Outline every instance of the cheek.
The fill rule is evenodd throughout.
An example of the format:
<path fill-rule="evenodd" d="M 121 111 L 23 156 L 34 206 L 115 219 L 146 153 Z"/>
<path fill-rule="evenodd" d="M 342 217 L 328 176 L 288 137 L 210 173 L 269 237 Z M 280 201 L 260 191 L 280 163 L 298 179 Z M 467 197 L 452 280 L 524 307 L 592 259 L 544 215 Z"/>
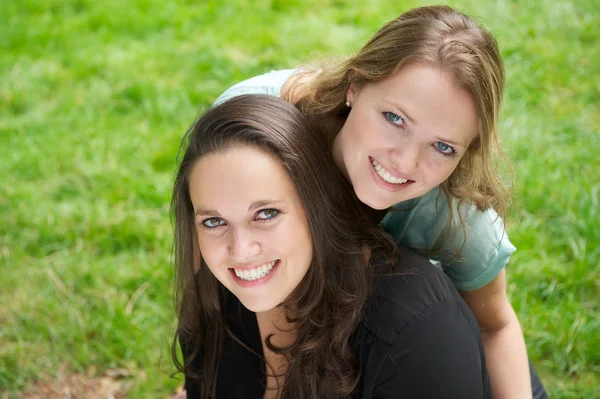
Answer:
<path fill-rule="evenodd" d="M 224 249 L 223 239 L 219 237 L 209 236 L 205 234 L 200 234 L 198 240 L 200 252 L 204 261 L 208 265 L 212 272 L 214 267 L 220 263 L 223 259 L 223 254 L 227 252 Z"/>
<path fill-rule="evenodd" d="M 379 118 L 379 114 L 366 115 L 364 119 L 360 121 L 360 125 L 357 126 L 353 140 L 353 145 L 358 146 L 364 150 L 394 150 L 402 147 L 403 143 L 401 130 L 390 125 L 390 124 Z"/>
<path fill-rule="evenodd" d="M 277 246 L 272 249 L 281 251 L 299 266 L 303 266 L 307 261 L 309 264 L 312 257 L 312 241 L 309 229 L 306 220 L 301 218 L 296 218 L 288 223 L 284 229 L 280 229 L 269 242 L 271 242 Z"/>
<path fill-rule="evenodd" d="M 313 244 L 308 225 L 304 225 L 301 231 L 298 231 L 296 235 L 297 239 L 297 255 L 301 262 L 301 267 L 304 274 L 308 269 L 311 263 L 313 255 Z"/>
<path fill-rule="evenodd" d="M 312 254 L 313 250 L 311 237 L 307 231 L 305 233 L 303 230 L 302 235 L 296 234 L 296 244 L 294 250 L 296 254 L 297 259 L 301 260 L 301 264 L 302 268 L 308 268 L 312 259 Z"/>
<path fill-rule="evenodd" d="M 459 161 L 452 161 L 444 159 L 441 159 L 431 165 L 431 174 L 434 178 L 436 185 L 441 183 L 449 178 L 456 169 L 458 165 Z M 434 155 L 438 158 L 441 157 L 438 155 Z"/>
<path fill-rule="evenodd" d="M 372 114 L 364 114 L 359 117 L 353 120 L 353 135 L 352 139 L 362 142 L 362 143 L 369 142 L 376 137 L 380 135 L 382 129 L 377 120 Z"/>
<path fill-rule="evenodd" d="M 359 142 L 363 142 L 368 134 L 368 126 L 372 123 L 367 120 L 366 116 L 357 114 L 355 114 L 347 119 L 345 126 L 345 137 L 342 138 L 346 141 L 346 146 L 355 145 Z"/>

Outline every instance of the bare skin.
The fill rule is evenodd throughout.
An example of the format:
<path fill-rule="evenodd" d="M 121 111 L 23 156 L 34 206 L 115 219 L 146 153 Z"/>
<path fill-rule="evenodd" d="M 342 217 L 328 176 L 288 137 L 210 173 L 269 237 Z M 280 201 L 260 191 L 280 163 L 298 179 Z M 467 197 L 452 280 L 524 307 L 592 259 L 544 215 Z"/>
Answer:
<path fill-rule="evenodd" d="M 532 398 L 531 381 L 525 343 L 519 322 L 506 294 L 506 274 L 504 268 L 493 281 L 478 290 L 460 293 L 477 318 L 481 331 L 492 390 L 493 399 L 516 398 Z"/>

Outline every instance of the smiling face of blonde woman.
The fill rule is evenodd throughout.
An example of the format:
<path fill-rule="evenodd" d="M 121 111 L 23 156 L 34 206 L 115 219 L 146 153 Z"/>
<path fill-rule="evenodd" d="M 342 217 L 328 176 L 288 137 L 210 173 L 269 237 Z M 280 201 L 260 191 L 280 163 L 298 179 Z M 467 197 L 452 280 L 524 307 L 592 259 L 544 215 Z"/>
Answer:
<path fill-rule="evenodd" d="M 471 143 L 478 135 L 478 121 L 476 109 L 472 96 L 466 91 L 456 87 L 450 77 L 437 67 L 418 64 L 409 64 L 393 75 L 380 81 L 361 85 L 352 84 L 346 94 L 352 108 L 344 125 L 335 139 L 333 153 L 336 163 L 350 180 L 359 199 L 373 209 L 385 209 L 397 203 L 421 196 L 446 180 L 455 169 Z"/>

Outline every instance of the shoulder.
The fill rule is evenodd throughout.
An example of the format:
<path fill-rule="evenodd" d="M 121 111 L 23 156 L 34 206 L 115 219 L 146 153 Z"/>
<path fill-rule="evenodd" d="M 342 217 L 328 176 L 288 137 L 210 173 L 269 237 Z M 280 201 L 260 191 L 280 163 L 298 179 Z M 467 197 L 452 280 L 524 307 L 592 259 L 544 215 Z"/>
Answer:
<path fill-rule="evenodd" d="M 266 94 L 279 97 L 281 88 L 290 77 L 297 72 L 295 69 L 285 69 L 283 70 L 276 70 L 260 75 L 249 78 L 234 85 L 228 89 L 217 98 L 213 105 L 217 105 L 231 98 L 245 94 Z"/>
<path fill-rule="evenodd" d="M 395 266 L 393 274 L 387 274 L 379 273 L 375 280 L 375 288 L 366 311 L 363 326 L 379 338 L 391 344 L 402 331 L 420 324 L 421 319 L 426 319 L 428 325 L 435 323 L 440 313 L 453 314 L 458 318 L 462 318 L 463 310 L 469 311 L 450 279 L 439 269 L 432 264 L 424 257 L 410 250 L 403 250 L 401 259 Z M 457 312 L 447 312 L 452 308 Z M 376 265 L 377 270 L 383 269 Z"/>
<path fill-rule="evenodd" d="M 361 387 L 365 396 L 382 398 L 411 397 L 489 398 L 489 381 L 485 364 L 485 356 L 477 321 L 448 278 L 425 258 L 409 251 L 403 251 L 402 260 L 396 264 L 396 273 L 392 276 L 377 276 L 376 288 L 364 320 L 357 332 L 354 343 L 363 374 Z"/>
<path fill-rule="evenodd" d="M 467 306 L 444 273 L 422 257 L 409 251 L 404 251 L 404 256 L 397 266 L 397 274 L 391 277 L 378 277 L 377 286 L 365 320 L 357 332 L 354 343 L 363 374 L 361 388 L 366 397 L 390 398 L 409 397 L 489 398 L 489 381 L 485 364 L 485 356 L 477 322 Z"/>
<path fill-rule="evenodd" d="M 450 279 L 437 267 L 426 258 L 412 250 L 403 247 L 400 259 L 395 263 L 392 273 L 387 273 L 380 264 L 375 264 L 376 272 L 374 298 L 387 301 L 405 309 L 409 304 L 411 308 L 421 308 L 438 302 L 460 298 Z"/>
<path fill-rule="evenodd" d="M 483 287 L 495 278 L 506 265 L 510 257 L 516 249 L 509 239 L 502 219 L 493 209 L 481 210 L 471 203 L 464 203 L 459 206 L 459 200 L 452 197 L 448 204 L 448 197 L 442 194 L 438 187 L 423 196 L 409 203 L 397 204 L 385 217 L 382 222 L 382 227 L 404 246 L 417 249 L 442 262 L 445 271 L 459 290 L 468 291 Z"/>
<path fill-rule="evenodd" d="M 461 202 L 458 198 L 446 196 L 438 185 L 420 197 L 399 203 L 393 206 L 385 216 L 381 223 L 384 228 L 397 239 L 404 239 L 406 235 L 410 239 L 415 240 L 414 235 L 418 237 L 428 247 L 435 246 L 437 240 L 445 238 L 440 235 L 449 233 L 443 231 L 450 219 L 453 226 L 451 233 L 455 233 L 458 229 L 462 233 L 461 226 L 463 222 L 467 233 L 473 240 L 477 239 L 477 235 L 481 233 L 485 235 L 484 239 L 497 243 L 505 233 L 503 220 L 494 209 L 490 208 L 483 210 L 478 209 L 474 203 L 467 201 Z"/>

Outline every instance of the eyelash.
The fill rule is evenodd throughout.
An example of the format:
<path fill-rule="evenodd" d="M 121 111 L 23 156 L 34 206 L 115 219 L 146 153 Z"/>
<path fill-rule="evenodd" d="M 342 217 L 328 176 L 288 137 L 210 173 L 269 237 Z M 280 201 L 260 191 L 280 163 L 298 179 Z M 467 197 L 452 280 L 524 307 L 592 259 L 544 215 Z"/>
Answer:
<path fill-rule="evenodd" d="M 273 208 L 265 208 L 256 212 L 255 216 L 255 221 L 266 223 L 270 223 L 277 219 L 281 213 L 281 211 L 277 209 Z M 213 230 L 226 225 L 225 223 L 220 224 L 217 226 L 207 226 L 206 222 L 213 220 L 218 220 L 222 221 L 222 219 L 217 217 L 212 217 L 202 220 L 199 224 L 201 227 L 207 230 Z M 268 218 L 256 218 L 256 216 L 266 211 L 272 211 L 276 214 Z"/>
<path fill-rule="evenodd" d="M 446 157 L 454 157 L 456 154 L 456 150 L 451 146 L 445 143 L 441 142 L 437 142 L 434 144 L 434 149 L 440 154 Z M 447 146 L 451 151 L 450 153 L 445 153 L 435 147 L 435 144 L 438 144 L 436 143 L 441 143 Z"/>
<path fill-rule="evenodd" d="M 266 211 L 271 211 L 275 213 L 274 215 L 268 218 L 264 219 L 255 219 L 258 221 L 265 222 L 263 223 L 268 223 L 272 222 L 276 219 L 278 218 L 281 213 L 281 211 L 277 209 L 273 208 L 265 208 L 260 210 L 255 214 L 258 215 Z"/>
<path fill-rule="evenodd" d="M 404 127 L 406 123 L 405 119 L 401 116 L 391 111 L 385 111 L 387 112 L 383 112 L 384 119 L 393 126 L 397 128 L 404 128 Z M 392 122 L 388 117 L 389 115 L 393 115 L 401 119 L 402 121 L 402 125 L 398 125 L 398 124 Z"/>
<path fill-rule="evenodd" d="M 217 226 L 209 226 L 206 224 L 208 221 L 215 220 L 221 220 L 221 221 L 223 220 L 217 217 L 211 217 L 203 220 L 199 223 L 199 226 L 205 229 L 210 230 L 216 229 L 220 227 L 224 226 L 224 224 L 220 224 Z"/>
<path fill-rule="evenodd" d="M 405 119 L 401 116 L 392 111 L 385 111 L 387 112 L 383 112 L 384 119 L 395 128 L 404 128 L 405 124 L 406 124 Z M 434 150 L 441 155 L 445 157 L 453 157 L 456 155 L 456 151 L 453 147 L 446 143 L 440 142 L 435 142 L 434 145 Z M 450 149 L 453 151 L 450 153 L 445 153 L 438 149 L 435 145 L 436 143 L 441 143 L 445 145 Z M 390 115 L 396 116 L 402 120 L 402 125 L 399 125 L 392 122 L 389 118 Z"/>

